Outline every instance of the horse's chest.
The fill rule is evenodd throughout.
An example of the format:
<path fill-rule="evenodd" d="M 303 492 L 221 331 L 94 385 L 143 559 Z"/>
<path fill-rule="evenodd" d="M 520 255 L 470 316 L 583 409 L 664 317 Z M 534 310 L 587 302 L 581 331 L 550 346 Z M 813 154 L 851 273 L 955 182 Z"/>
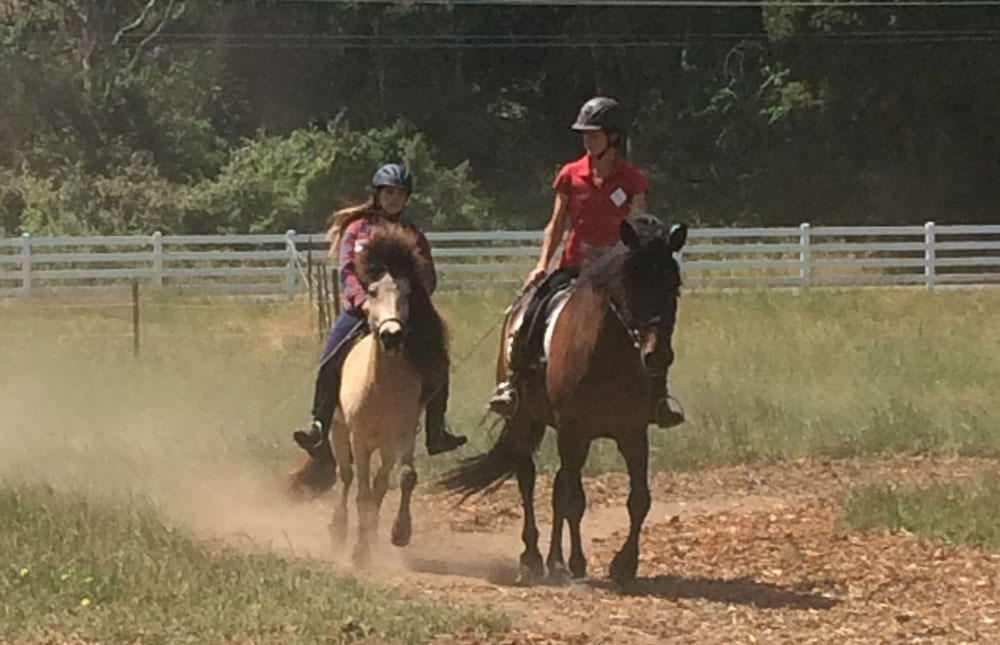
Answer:
<path fill-rule="evenodd" d="M 402 355 L 389 356 L 375 353 L 374 342 L 369 351 L 352 352 L 345 363 L 340 392 L 341 409 L 349 425 L 368 426 L 379 428 L 406 426 L 414 424 L 419 413 L 419 400 L 421 388 L 421 378 Z"/>

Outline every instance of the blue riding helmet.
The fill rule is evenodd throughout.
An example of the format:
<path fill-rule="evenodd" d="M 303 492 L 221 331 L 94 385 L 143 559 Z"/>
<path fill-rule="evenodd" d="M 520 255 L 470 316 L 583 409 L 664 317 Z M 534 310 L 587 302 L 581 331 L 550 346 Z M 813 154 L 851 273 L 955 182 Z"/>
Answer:
<path fill-rule="evenodd" d="M 404 187 L 408 193 L 412 192 L 412 176 L 402 165 L 395 163 L 386 163 L 379 167 L 375 173 L 372 180 L 372 186 L 376 189 L 380 187 L 389 186 Z"/>

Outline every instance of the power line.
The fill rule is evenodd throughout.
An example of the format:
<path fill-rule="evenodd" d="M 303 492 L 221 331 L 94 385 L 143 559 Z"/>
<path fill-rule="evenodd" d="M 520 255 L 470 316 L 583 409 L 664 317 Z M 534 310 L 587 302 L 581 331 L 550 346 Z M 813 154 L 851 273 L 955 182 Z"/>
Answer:
<path fill-rule="evenodd" d="M 769 42 L 769 36 L 763 32 L 740 33 L 708 32 L 644 37 L 624 34 L 571 36 L 566 34 L 518 35 L 405 34 L 395 35 L 357 35 L 277 34 L 177 33 L 161 35 L 155 42 L 163 46 L 194 47 L 234 49 L 349 49 L 354 48 L 387 49 L 504 49 L 619 47 L 642 48 L 671 47 L 718 43 Z M 793 35 L 780 40 L 785 43 L 801 42 L 827 44 L 986 43 L 1000 41 L 1000 30 L 910 30 L 893 32 L 879 31 L 855 31 L 835 33 L 817 33 Z M 118 46 L 127 46 L 132 41 L 123 41 Z"/>
<path fill-rule="evenodd" d="M 474 6 L 563 7 L 596 7 L 609 8 L 613 7 L 704 8 L 786 8 L 790 7 L 813 8 L 824 8 L 833 7 L 845 9 L 858 8 L 889 8 L 1000 7 L 1000 0 L 849 0 L 845 1 L 827 0 L 806 1 L 800 0 L 270 0 L 277 3 L 348 5 L 404 5 Z"/>

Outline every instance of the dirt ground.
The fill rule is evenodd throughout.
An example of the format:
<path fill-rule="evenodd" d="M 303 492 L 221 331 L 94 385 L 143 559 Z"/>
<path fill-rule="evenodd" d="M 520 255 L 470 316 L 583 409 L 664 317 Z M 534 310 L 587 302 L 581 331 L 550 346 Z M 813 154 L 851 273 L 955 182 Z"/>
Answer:
<path fill-rule="evenodd" d="M 401 550 L 390 547 L 384 534 L 375 564 L 358 575 L 396 587 L 411 597 L 496 609 L 512 617 L 512 632 L 486 641 L 472 633 L 443 637 L 438 645 L 470 645 L 489 642 L 510 645 L 692 643 L 1000 643 L 1000 555 L 907 535 L 851 532 L 838 523 L 839 499 L 852 487 L 879 482 L 926 483 L 971 477 L 998 468 L 996 460 L 922 456 L 899 456 L 860 460 L 809 460 L 771 465 L 735 467 L 690 473 L 662 473 L 652 476 L 653 503 L 642 539 L 638 581 L 626 589 L 614 588 L 605 571 L 627 531 L 627 478 L 616 474 L 586 480 L 588 508 L 583 527 L 590 578 L 570 585 L 517 586 L 520 520 L 516 483 L 509 482 L 492 497 L 473 499 L 458 506 L 425 483 L 415 496 L 413 544 Z M 324 561 L 334 567 L 350 567 L 347 548 L 333 549 L 326 531 L 334 497 L 263 509 L 248 498 L 244 507 L 227 494 L 224 512 L 209 499 L 197 510 L 186 508 L 186 520 L 207 532 Z M 547 510 L 551 481 L 542 477 L 537 495 L 543 554 L 548 544 Z M 395 500 L 389 497 L 383 510 L 382 532 L 391 524 Z"/>

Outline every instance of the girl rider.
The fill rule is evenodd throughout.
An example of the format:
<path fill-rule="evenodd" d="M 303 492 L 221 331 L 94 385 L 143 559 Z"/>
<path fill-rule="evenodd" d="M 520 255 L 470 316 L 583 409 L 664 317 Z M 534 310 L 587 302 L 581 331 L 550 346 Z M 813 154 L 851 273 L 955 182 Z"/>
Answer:
<path fill-rule="evenodd" d="M 352 340 L 364 333 L 366 289 L 355 272 L 355 256 L 364 247 L 376 223 L 382 219 L 401 224 L 417 233 L 421 252 L 425 256 L 427 273 L 422 278 L 429 296 L 438 284 L 428 240 L 414 224 L 401 216 L 412 188 L 412 177 L 402 165 L 390 163 L 380 166 L 372 178 L 372 197 L 364 204 L 343 209 L 335 213 L 327 236 L 330 241 L 330 255 L 335 257 L 339 250 L 339 270 L 342 289 L 342 311 L 331 328 L 320 362 L 315 387 L 311 424 L 293 433 L 294 442 L 311 454 L 328 445 L 330 427 L 339 401 L 340 371 Z M 426 446 L 429 454 L 433 455 L 452 450 L 466 443 L 466 437 L 451 434 L 445 421 L 448 393 L 448 379 L 445 373 L 443 385 L 434 391 L 426 384 L 422 398 L 426 403 Z"/>

